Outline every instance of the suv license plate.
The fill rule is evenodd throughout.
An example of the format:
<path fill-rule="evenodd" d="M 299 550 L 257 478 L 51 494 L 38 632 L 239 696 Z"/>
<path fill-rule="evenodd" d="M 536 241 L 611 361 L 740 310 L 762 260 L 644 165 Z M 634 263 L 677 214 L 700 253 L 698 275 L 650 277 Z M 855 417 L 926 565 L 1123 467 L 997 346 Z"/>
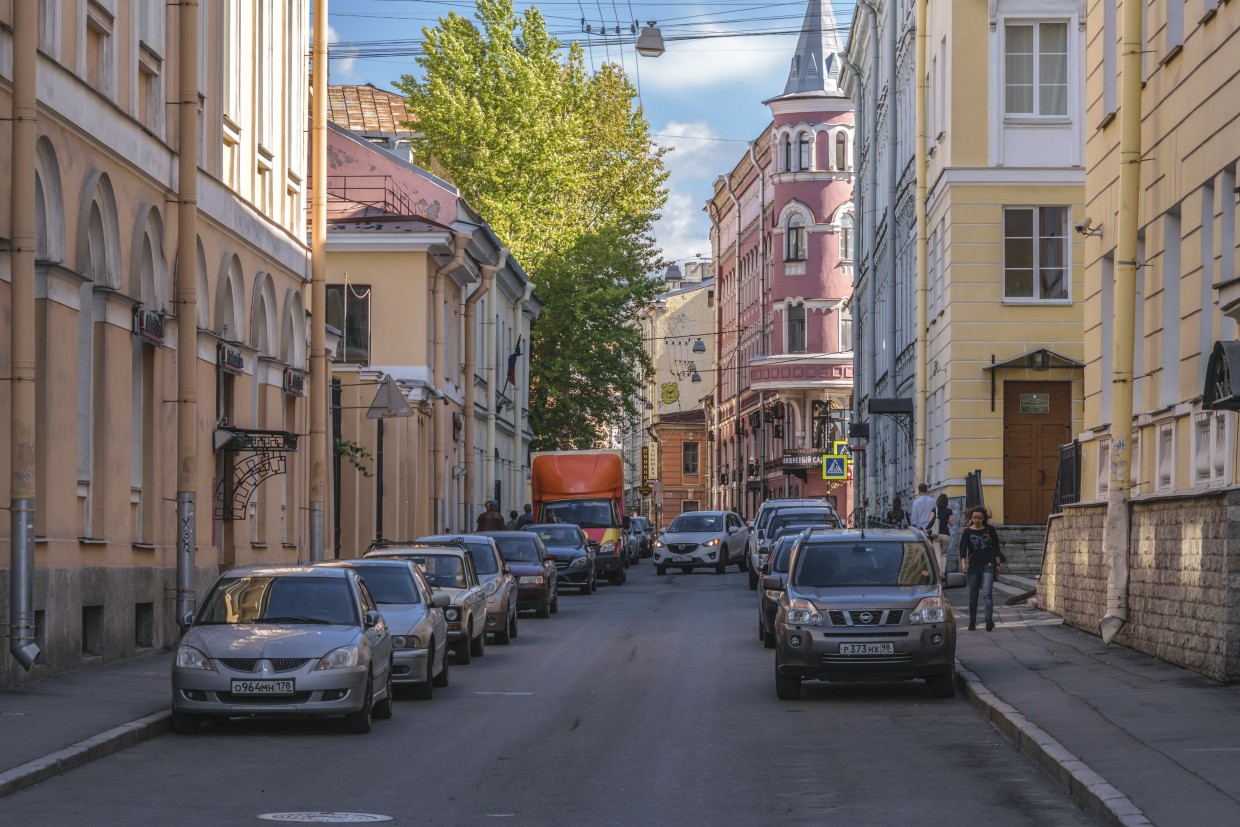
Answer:
<path fill-rule="evenodd" d="M 268 680 L 245 680 L 231 679 L 231 693 L 237 695 L 292 695 L 295 691 L 295 683 L 294 679 Z"/>
<path fill-rule="evenodd" d="M 894 644 L 890 642 L 882 643 L 841 643 L 839 649 L 839 655 L 871 655 L 894 654 Z"/>

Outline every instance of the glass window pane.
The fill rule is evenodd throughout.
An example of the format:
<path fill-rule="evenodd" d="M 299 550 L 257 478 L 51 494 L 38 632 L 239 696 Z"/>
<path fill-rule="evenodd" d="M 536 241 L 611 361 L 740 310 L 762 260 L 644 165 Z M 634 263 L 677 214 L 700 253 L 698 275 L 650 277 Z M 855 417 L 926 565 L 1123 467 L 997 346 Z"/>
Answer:
<path fill-rule="evenodd" d="M 1019 270 L 1007 269 L 1005 273 L 1005 289 L 1004 294 L 1006 298 L 1033 298 L 1033 270 Z"/>
<path fill-rule="evenodd" d="M 1005 239 L 1004 260 L 1005 268 L 1031 269 L 1033 265 L 1033 241 L 1029 239 L 1010 239 Z"/>
<path fill-rule="evenodd" d="M 1004 234 L 1006 238 L 1033 238 L 1033 209 L 1009 209 L 1004 211 Z"/>
<path fill-rule="evenodd" d="M 1039 78 L 1039 113 L 1043 115 L 1067 115 L 1067 23 L 1042 23 L 1039 28 Z"/>
<path fill-rule="evenodd" d="M 1065 273 L 1063 269 L 1041 267 L 1040 272 L 1041 298 L 1047 300 L 1062 300 L 1068 298 L 1067 284 L 1064 277 Z"/>
<path fill-rule="evenodd" d="M 1005 112 L 1013 114 L 1033 114 L 1033 92 L 1034 74 L 1033 51 L 1033 27 L 1029 25 L 1007 25 L 1006 30 L 1006 54 L 1005 59 L 1006 77 Z"/>

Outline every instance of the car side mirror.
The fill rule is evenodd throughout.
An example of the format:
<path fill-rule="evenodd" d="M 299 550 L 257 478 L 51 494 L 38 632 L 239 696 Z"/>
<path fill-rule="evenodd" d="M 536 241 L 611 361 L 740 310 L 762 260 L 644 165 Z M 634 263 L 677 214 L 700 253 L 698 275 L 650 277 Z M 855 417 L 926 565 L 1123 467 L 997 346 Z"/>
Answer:
<path fill-rule="evenodd" d="M 734 526 L 728 526 L 727 528 L 727 532 L 730 536 L 731 535 L 735 534 L 737 530 Z"/>
<path fill-rule="evenodd" d="M 510 565 L 506 564 L 503 566 L 503 570 L 504 574 L 512 574 L 512 570 Z"/>
<path fill-rule="evenodd" d="M 553 562 L 557 560 L 557 555 L 552 553 L 547 553 L 545 556 L 545 560 L 551 561 Z"/>
<path fill-rule="evenodd" d="M 450 606 L 451 602 L 450 596 L 446 594 L 436 594 L 432 596 L 431 601 L 432 606 L 437 608 L 444 609 Z"/>
<path fill-rule="evenodd" d="M 753 522 L 752 520 L 747 523 L 747 526 L 751 531 L 754 527 L 754 520 Z"/>
<path fill-rule="evenodd" d="M 597 551 L 599 548 L 599 543 L 595 541 L 588 541 L 587 546 L 592 550 Z"/>
<path fill-rule="evenodd" d="M 963 573 L 956 572 L 954 573 L 948 573 L 945 578 L 944 588 L 949 589 L 962 588 L 967 586 L 967 576 Z"/>
<path fill-rule="evenodd" d="M 782 579 L 775 575 L 768 575 L 763 578 L 762 583 L 762 587 L 764 590 L 781 591 L 785 588 Z"/>
<path fill-rule="evenodd" d="M 627 517 L 622 518 L 622 526 L 626 531 L 631 530 L 632 525 L 630 517 L 626 516 Z"/>
<path fill-rule="evenodd" d="M 365 617 L 365 628 L 368 629 L 375 628 L 379 623 L 381 619 L 381 615 L 377 611 L 371 610 L 366 612 Z"/>

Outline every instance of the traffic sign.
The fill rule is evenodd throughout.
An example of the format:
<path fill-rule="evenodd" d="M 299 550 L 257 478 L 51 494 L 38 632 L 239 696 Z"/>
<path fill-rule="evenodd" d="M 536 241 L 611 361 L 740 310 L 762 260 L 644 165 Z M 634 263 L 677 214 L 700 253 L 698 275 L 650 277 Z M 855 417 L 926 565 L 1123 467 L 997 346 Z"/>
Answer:
<path fill-rule="evenodd" d="M 838 456 L 826 455 L 823 460 L 823 480 L 846 480 L 848 476 L 848 464 L 845 457 Z"/>

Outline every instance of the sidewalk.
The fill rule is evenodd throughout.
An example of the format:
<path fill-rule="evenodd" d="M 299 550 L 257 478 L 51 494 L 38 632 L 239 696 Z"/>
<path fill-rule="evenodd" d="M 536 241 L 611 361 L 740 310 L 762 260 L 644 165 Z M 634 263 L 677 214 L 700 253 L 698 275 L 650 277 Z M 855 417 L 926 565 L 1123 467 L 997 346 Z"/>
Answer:
<path fill-rule="evenodd" d="M 1046 611 L 1001 605 L 1017 588 L 995 589 L 996 630 L 968 632 L 967 590 L 950 592 L 961 626 L 956 656 L 991 692 L 1018 710 L 1126 796 L 1158 827 L 1240 824 L 1240 686 L 1224 686 L 1195 673 L 1117 645 L 1105 646 L 1098 637 L 1062 624 L 1058 617 Z"/>
<path fill-rule="evenodd" d="M 37 681 L 0 689 L 0 757 L 0 776 L 15 768 L 65 749 L 137 720 L 168 709 L 170 704 L 170 669 L 173 652 L 161 652 L 94 668 L 70 671 Z M 97 751 L 101 745 L 91 745 Z"/>

